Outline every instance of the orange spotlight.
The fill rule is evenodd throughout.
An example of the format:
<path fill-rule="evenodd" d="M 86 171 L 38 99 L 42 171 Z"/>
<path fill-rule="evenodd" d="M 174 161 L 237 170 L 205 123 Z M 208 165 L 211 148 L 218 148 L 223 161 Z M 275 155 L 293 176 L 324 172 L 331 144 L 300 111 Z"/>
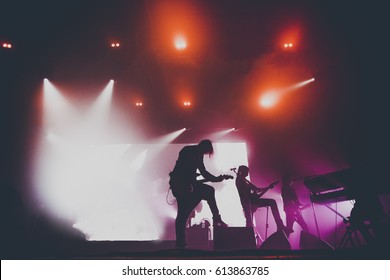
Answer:
<path fill-rule="evenodd" d="M 113 42 L 110 44 L 111 48 L 116 48 L 120 47 L 120 43 L 118 42 Z"/>
<path fill-rule="evenodd" d="M 143 106 L 143 102 L 137 102 L 134 104 L 138 107 L 142 107 Z"/>
<path fill-rule="evenodd" d="M 288 43 L 284 43 L 283 45 L 284 49 L 290 49 L 294 47 L 294 44 L 290 42 Z"/>
<path fill-rule="evenodd" d="M 181 34 L 179 34 L 174 37 L 174 42 L 173 40 L 174 45 L 177 50 L 181 51 L 187 48 L 187 43 L 186 38 Z"/>
<path fill-rule="evenodd" d="M 277 93 L 275 92 L 268 92 L 261 96 L 259 103 L 262 107 L 267 109 L 272 107 L 276 105 L 279 99 L 279 97 Z"/>
<path fill-rule="evenodd" d="M 150 11 L 150 21 L 149 25 L 151 29 L 148 33 L 148 37 L 151 41 L 148 45 L 157 55 L 169 60 L 174 59 L 178 59 L 178 54 L 184 53 L 189 55 L 203 51 L 209 41 L 207 37 L 210 36 L 211 29 L 208 26 L 209 22 L 204 20 L 204 16 L 205 12 L 198 1 L 150 1 L 149 9 Z M 194 59 L 195 57 L 191 56 L 189 57 L 180 57 L 180 59 Z"/>
<path fill-rule="evenodd" d="M 183 105 L 186 107 L 190 107 L 191 106 L 191 102 L 187 101 L 183 102 Z"/>
<path fill-rule="evenodd" d="M 3 48 L 10 48 L 8 49 L 12 48 L 12 44 L 8 43 L 4 43 L 2 44 Z"/>

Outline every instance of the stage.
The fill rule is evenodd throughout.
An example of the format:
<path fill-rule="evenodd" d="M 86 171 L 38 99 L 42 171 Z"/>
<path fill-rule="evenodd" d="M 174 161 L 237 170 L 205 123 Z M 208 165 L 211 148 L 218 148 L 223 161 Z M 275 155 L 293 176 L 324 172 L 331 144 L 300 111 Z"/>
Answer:
<path fill-rule="evenodd" d="M 173 241 L 78 241 L 59 244 L 50 244 L 43 242 L 37 242 L 21 247 L 16 248 L 1 259 L 16 259 L 36 260 L 49 259 L 72 260 L 88 259 L 93 260 L 121 260 L 132 259 L 159 260 L 188 259 L 205 259 L 226 260 L 231 259 L 256 260 L 281 260 L 285 259 L 304 260 L 354 260 L 377 259 L 390 259 L 390 253 L 389 246 L 334 249 L 291 250 L 254 249 L 218 250 L 213 249 L 212 241 L 209 248 L 200 249 L 196 248 L 176 249 Z"/>

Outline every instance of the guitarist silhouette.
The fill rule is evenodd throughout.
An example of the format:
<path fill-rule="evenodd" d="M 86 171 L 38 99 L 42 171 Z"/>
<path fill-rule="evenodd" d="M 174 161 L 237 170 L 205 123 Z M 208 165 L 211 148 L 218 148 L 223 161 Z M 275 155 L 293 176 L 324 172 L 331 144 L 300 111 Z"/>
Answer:
<path fill-rule="evenodd" d="M 185 227 L 187 219 L 194 208 L 198 205 L 201 200 L 206 200 L 209 206 L 213 216 L 213 227 L 228 227 L 222 220 L 215 199 L 215 189 L 209 185 L 203 183 L 207 181 L 214 182 L 220 182 L 225 179 L 229 179 L 234 177 L 227 175 L 221 175 L 217 177 L 208 172 L 204 165 L 203 158 L 207 153 L 210 157 L 214 152 L 212 142 L 209 140 L 203 140 L 197 145 L 186 146 L 179 152 L 179 156 L 174 168 L 170 174 L 170 179 L 169 184 L 173 194 L 176 198 L 178 209 L 175 225 L 176 235 L 176 248 L 186 248 L 185 235 Z M 195 179 L 198 176 L 197 169 L 206 180 L 198 181 Z"/>
<path fill-rule="evenodd" d="M 301 210 L 303 206 L 300 202 L 296 193 L 292 185 L 293 184 L 293 180 L 291 176 L 286 174 L 282 177 L 281 188 L 281 194 L 286 215 L 286 222 L 289 232 L 293 232 L 292 228 L 294 223 L 297 222 L 301 227 L 303 231 L 309 232 L 308 227 L 302 215 Z M 288 238 L 289 234 L 286 232 Z"/>
<path fill-rule="evenodd" d="M 280 215 L 276 200 L 267 198 L 261 198 L 268 190 L 273 188 L 278 182 L 278 181 L 273 182 L 268 186 L 264 188 L 260 188 L 256 186 L 246 179 L 249 173 L 249 169 L 246 165 L 241 165 L 238 169 L 236 180 L 236 185 L 239 195 L 241 203 L 244 213 L 246 221 L 246 227 L 253 227 L 253 214 L 258 208 L 265 207 L 270 207 L 278 230 L 282 230 L 286 233 L 291 232 L 284 225 Z"/>

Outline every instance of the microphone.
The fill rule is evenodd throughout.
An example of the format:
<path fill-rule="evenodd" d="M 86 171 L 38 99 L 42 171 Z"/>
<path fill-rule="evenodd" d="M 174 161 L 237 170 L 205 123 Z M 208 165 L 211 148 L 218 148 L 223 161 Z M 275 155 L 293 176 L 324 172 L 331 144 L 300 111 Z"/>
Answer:
<path fill-rule="evenodd" d="M 236 168 L 232 168 L 229 170 L 234 171 L 236 170 Z"/>

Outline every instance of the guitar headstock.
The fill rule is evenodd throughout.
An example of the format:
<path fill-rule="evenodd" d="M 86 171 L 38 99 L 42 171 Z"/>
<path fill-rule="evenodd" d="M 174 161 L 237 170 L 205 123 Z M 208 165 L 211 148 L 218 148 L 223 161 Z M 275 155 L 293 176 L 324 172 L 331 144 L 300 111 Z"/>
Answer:
<path fill-rule="evenodd" d="M 223 174 L 225 175 L 222 175 L 223 180 L 233 179 L 234 177 L 231 175 Z"/>
<path fill-rule="evenodd" d="M 277 180 L 273 182 L 267 187 L 270 189 L 274 188 L 276 184 L 277 185 L 279 182 L 279 180 Z"/>

